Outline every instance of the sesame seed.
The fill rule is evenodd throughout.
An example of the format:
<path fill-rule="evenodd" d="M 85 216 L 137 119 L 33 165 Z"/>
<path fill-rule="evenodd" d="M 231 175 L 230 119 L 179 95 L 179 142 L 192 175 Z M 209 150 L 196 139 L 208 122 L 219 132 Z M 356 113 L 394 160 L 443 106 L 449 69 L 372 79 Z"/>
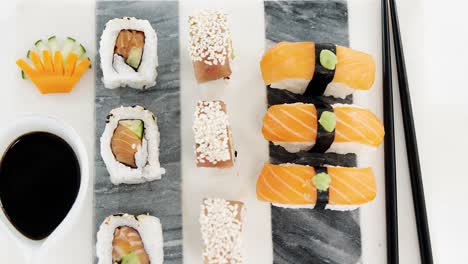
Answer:
<path fill-rule="evenodd" d="M 195 137 L 195 149 L 197 156 L 197 163 L 204 163 L 206 161 L 215 165 L 216 164 L 221 161 L 227 161 L 231 159 L 231 156 L 229 142 L 229 128 L 228 115 L 223 109 L 224 102 L 220 101 L 201 101 L 197 103 L 197 108 L 194 114 L 195 120 L 194 119 L 193 129 Z"/>
<path fill-rule="evenodd" d="M 192 61 L 201 61 L 209 65 L 224 65 L 228 56 L 232 51 L 230 31 L 229 30 L 226 14 L 219 11 L 211 10 L 202 10 L 189 17 L 189 33 L 190 35 L 189 44 Z"/>
<path fill-rule="evenodd" d="M 243 203 L 235 201 L 229 201 L 218 198 L 207 198 L 202 201 L 200 219 L 202 238 L 204 245 L 203 255 L 205 262 L 209 264 L 228 263 L 238 264 L 243 263 L 242 246 L 243 214 L 244 208 Z"/>

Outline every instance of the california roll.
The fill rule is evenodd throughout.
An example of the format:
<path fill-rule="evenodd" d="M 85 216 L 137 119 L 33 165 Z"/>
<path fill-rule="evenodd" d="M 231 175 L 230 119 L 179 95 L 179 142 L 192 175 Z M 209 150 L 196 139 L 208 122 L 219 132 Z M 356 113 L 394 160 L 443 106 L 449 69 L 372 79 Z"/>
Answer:
<path fill-rule="evenodd" d="M 127 86 L 137 89 L 145 89 L 154 86 L 156 83 L 158 60 L 157 49 L 157 36 L 156 32 L 147 20 L 142 20 L 132 17 L 126 17 L 122 18 L 118 18 L 108 21 L 101 37 L 99 50 L 100 54 L 103 76 L 102 80 L 106 88 L 113 89 Z"/>
<path fill-rule="evenodd" d="M 159 146 L 160 136 L 158 128 L 156 116 L 148 110 L 140 106 L 124 107 L 122 106 L 111 111 L 107 119 L 107 124 L 101 138 L 101 155 L 110 174 L 111 182 L 116 185 L 123 183 L 130 184 L 136 184 L 160 179 L 165 172 L 165 169 L 160 167 L 159 158 Z"/>

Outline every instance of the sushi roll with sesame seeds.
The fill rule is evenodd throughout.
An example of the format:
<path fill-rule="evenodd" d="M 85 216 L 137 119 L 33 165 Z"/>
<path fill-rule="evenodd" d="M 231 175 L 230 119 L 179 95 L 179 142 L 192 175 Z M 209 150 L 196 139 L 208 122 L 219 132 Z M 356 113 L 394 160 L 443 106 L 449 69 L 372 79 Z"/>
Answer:
<path fill-rule="evenodd" d="M 116 185 L 123 183 L 130 184 L 136 184 L 160 179 L 165 172 L 165 169 L 160 167 L 159 158 L 159 144 L 160 136 L 155 115 L 141 106 L 125 107 L 122 106 L 112 110 L 108 116 L 105 129 L 101 137 L 101 155 L 109 172 L 111 182 Z"/>
<path fill-rule="evenodd" d="M 136 216 L 127 214 L 115 214 L 107 217 L 101 225 L 97 234 L 96 254 L 98 258 L 98 264 L 110 264 L 114 263 L 125 264 L 159 264 L 163 263 L 164 256 L 163 247 L 163 237 L 161 224 L 159 219 L 153 216 L 147 215 L 140 215 Z"/>
<path fill-rule="evenodd" d="M 145 89 L 154 86 L 156 83 L 158 60 L 157 47 L 157 36 L 156 32 L 147 20 L 142 20 L 132 17 L 125 17 L 123 18 L 116 18 L 108 21 L 101 37 L 99 51 L 103 76 L 102 81 L 106 88 L 113 89 L 126 86 L 137 89 Z"/>
<path fill-rule="evenodd" d="M 244 202 L 226 200 L 219 198 L 206 198 L 202 201 L 200 216 L 200 221 L 203 244 L 203 262 L 206 264 L 213 264 L 226 263 L 239 264 L 244 263 L 243 256 L 243 236 L 245 209 Z"/>
<path fill-rule="evenodd" d="M 226 104 L 222 101 L 216 100 L 214 101 L 199 101 L 195 110 L 193 128 L 195 139 L 196 163 L 197 167 L 219 168 L 229 168 L 233 167 L 235 157 L 231 131 L 228 118 Z"/>
<path fill-rule="evenodd" d="M 189 17 L 189 49 L 196 79 L 199 84 L 205 83 L 218 80 L 229 79 L 231 75 L 231 68 L 230 64 L 234 57 L 230 32 L 227 19 L 227 15 L 219 11 L 211 10 L 201 10 Z"/>

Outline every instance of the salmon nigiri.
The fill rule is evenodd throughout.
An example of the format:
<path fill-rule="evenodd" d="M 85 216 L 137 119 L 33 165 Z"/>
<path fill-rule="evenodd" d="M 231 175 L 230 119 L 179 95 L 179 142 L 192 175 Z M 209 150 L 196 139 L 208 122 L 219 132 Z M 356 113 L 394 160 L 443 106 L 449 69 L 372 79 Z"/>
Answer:
<path fill-rule="evenodd" d="M 330 44 L 325 44 L 310 42 L 280 42 L 268 50 L 264 55 L 260 63 L 261 70 L 264 83 L 272 88 L 285 89 L 298 94 L 325 95 L 330 95 L 343 98 L 352 93 L 354 89 L 361 90 L 367 90 L 371 88 L 375 79 L 375 64 L 371 55 L 342 46 Z"/>
<path fill-rule="evenodd" d="M 317 130 L 318 126 L 325 125 L 324 121 L 331 121 L 334 135 L 331 144 L 325 152 L 334 152 L 342 154 L 352 152 L 357 152 L 361 150 L 371 150 L 377 147 L 382 143 L 384 136 L 384 128 L 381 121 L 371 112 L 366 109 L 352 105 L 337 104 L 331 106 L 333 110 L 333 114 L 329 120 L 324 120 L 323 115 L 317 118 L 317 113 L 316 106 L 312 104 L 295 103 L 297 104 L 286 104 L 274 105 L 269 108 L 264 118 L 263 123 L 262 132 L 265 138 L 277 145 L 280 145 L 290 152 L 297 152 L 303 150 L 310 150 L 315 144 L 317 140 Z"/>
<path fill-rule="evenodd" d="M 276 206 L 306 208 L 313 208 L 317 205 L 318 197 L 321 199 L 325 192 L 326 198 L 320 202 L 326 203 L 324 208 L 340 210 L 350 210 L 375 199 L 377 190 L 374 173 L 371 168 L 355 168 L 330 166 L 320 167 L 321 171 L 317 168 L 309 166 L 290 164 L 273 165 L 267 163 L 264 166 L 258 178 L 256 188 L 257 198 L 261 201 L 269 202 Z"/>

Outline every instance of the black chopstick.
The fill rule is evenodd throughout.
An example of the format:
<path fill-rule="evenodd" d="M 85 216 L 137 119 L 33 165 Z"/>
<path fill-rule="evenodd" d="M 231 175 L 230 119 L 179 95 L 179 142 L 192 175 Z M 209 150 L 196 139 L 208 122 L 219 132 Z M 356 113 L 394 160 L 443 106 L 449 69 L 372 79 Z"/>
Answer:
<path fill-rule="evenodd" d="M 420 251 L 421 263 L 428 264 L 432 264 L 433 260 L 426 208 L 420 165 L 417 143 L 410 96 L 409 91 L 404 57 L 398 18 L 395 1 L 390 0 L 390 8 L 393 30 L 394 45 L 400 95 L 401 106 L 402 110 L 405 138 L 408 162 L 411 181 L 412 192 Z"/>
<path fill-rule="evenodd" d="M 398 219 L 397 200 L 396 177 L 395 145 L 394 130 L 394 118 L 393 101 L 392 78 L 391 52 L 390 39 L 390 29 L 388 15 L 388 4 L 387 0 L 382 0 L 382 47 L 383 91 L 384 119 L 385 133 L 384 144 L 385 166 L 385 188 L 386 200 L 387 252 L 387 263 L 392 264 L 397 264 L 399 261 L 398 234 Z"/>

